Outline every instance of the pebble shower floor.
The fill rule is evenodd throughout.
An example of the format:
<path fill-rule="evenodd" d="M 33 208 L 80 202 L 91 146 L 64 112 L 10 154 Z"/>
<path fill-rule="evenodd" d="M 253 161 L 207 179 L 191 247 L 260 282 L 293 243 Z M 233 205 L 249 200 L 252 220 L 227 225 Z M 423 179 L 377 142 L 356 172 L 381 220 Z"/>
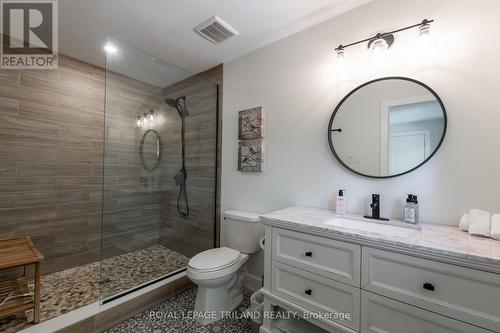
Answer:
<path fill-rule="evenodd" d="M 186 267 L 189 259 L 178 253 L 160 245 L 155 245 L 145 249 L 106 259 L 101 262 L 96 262 L 45 275 L 41 279 L 41 308 L 40 321 L 42 322 L 53 318 L 97 301 L 100 295 L 105 298 L 112 295 L 156 278 Z M 0 333 L 12 333 L 31 326 L 28 318 L 24 315 L 18 315 L 0 320 Z M 162 265 L 157 264 L 162 261 Z"/>

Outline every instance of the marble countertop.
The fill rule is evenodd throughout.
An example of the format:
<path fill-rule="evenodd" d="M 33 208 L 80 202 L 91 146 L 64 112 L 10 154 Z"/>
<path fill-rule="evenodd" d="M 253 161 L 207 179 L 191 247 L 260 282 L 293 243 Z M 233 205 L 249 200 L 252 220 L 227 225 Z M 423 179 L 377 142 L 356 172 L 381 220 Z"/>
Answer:
<path fill-rule="evenodd" d="M 410 237 L 399 237 L 370 232 L 327 224 L 328 220 L 340 217 L 349 218 L 349 216 L 337 216 L 334 211 L 296 206 L 262 215 L 265 224 L 270 224 L 276 226 L 287 227 L 304 231 L 310 230 L 314 232 L 320 232 L 326 236 L 346 238 L 361 243 L 365 242 L 369 245 L 377 244 L 404 249 L 429 255 L 435 255 L 442 259 L 449 259 L 453 261 L 466 261 L 471 264 L 487 265 L 500 273 L 500 241 L 490 239 L 471 236 L 455 227 L 430 224 L 419 224 L 420 230 Z"/>

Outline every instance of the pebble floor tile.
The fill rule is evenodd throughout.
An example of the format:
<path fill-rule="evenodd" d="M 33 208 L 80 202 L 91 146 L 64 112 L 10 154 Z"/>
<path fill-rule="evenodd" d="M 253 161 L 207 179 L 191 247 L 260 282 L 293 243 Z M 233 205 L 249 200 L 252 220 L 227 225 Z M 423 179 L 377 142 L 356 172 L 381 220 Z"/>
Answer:
<path fill-rule="evenodd" d="M 155 245 L 148 248 L 106 259 L 102 262 L 96 262 L 41 276 L 41 306 L 40 321 L 45 321 L 94 302 L 98 300 L 101 293 L 104 298 L 177 270 L 187 266 L 189 258 L 160 245 Z M 30 326 L 32 313 L 25 315 L 17 315 L 0 320 L 0 333 L 13 333 Z M 102 273 L 102 282 L 99 281 Z"/>

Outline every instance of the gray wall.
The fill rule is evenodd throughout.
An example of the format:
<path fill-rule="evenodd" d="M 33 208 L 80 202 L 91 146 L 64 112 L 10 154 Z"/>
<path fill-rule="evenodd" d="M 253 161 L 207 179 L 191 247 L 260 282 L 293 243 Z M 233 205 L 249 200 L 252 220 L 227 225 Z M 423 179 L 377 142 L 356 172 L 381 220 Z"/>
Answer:
<path fill-rule="evenodd" d="M 67 57 L 61 56 L 58 70 L 0 70 L 0 238 L 29 235 L 45 257 L 43 272 L 51 272 L 100 259 L 102 160 L 102 146 L 104 111 L 104 70 Z"/>
<path fill-rule="evenodd" d="M 161 167 L 151 172 L 144 170 L 141 164 L 139 156 L 139 148 L 142 137 L 147 129 L 136 126 L 136 119 L 138 115 L 153 110 L 160 118 L 164 111 L 163 92 L 161 88 L 155 87 L 108 71 L 106 81 L 106 122 L 104 177 L 104 206 L 102 243 L 103 257 L 109 257 L 144 248 L 158 243 L 159 235 L 160 212 L 163 187 L 159 186 L 159 177 L 163 171 Z M 162 124 L 157 124 L 152 128 L 157 130 Z"/>
<path fill-rule="evenodd" d="M 186 119 L 186 163 L 188 175 L 187 184 L 190 213 L 189 218 L 184 218 L 179 215 L 176 209 L 178 189 L 175 185 L 174 177 L 181 167 L 181 119 L 173 109 L 167 110 L 165 126 L 160 129 L 160 134 L 164 139 L 162 167 L 167 172 L 162 175 L 161 183 L 168 190 L 163 193 L 163 208 L 161 218 L 161 224 L 160 243 L 165 246 L 188 256 L 192 256 L 204 250 L 214 247 L 216 200 L 217 194 L 216 190 L 217 136 L 217 86 L 214 82 L 205 80 L 197 76 L 185 80 L 164 89 L 164 98 L 176 98 L 180 96 L 185 96 L 189 115 Z"/>

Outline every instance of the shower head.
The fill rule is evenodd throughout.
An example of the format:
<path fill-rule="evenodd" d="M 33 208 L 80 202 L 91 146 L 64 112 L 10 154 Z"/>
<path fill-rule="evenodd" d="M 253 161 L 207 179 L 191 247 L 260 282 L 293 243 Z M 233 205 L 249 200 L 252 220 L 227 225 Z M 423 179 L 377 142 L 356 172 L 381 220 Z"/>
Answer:
<path fill-rule="evenodd" d="M 178 108 L 179 104 L 180 103 L 176 100 L 172 99 L 168 98 L 170 99 L 166 99 L 165 102 L 170 106 L 174 108 Z"/>
<path fill-rule="evenodd" d="M 166 104 L 176 109 L 180 117 L 183 118 L 187 116 L 188 116 L 189 113 L 185 107 L 186 96 L 181 96 L 180 98 L 174 99 L 169 98 L 165 100 Z M 180 102 L 181 100 L 183 101 L 183 105 L 182 106 Z"/>

